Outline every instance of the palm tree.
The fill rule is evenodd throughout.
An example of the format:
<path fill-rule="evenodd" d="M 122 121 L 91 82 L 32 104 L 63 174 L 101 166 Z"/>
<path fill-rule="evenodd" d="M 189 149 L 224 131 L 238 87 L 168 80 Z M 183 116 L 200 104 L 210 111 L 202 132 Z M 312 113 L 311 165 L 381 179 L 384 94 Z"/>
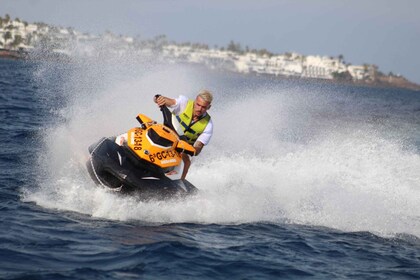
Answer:
<path fill-rule="evenodd" d="M 15 47 L 16 47 L 22 43 L 23 41 L 23 39 L 21 35 L 16 35 L 13 42 L 12 41 L 12 46 Z"/>
<path fill-rule="evenodd" d="M 5 46 L 8 44 L 6 44 L 8 40 L 12 38 L 12 35 L 10 31 L 7 31 L 3 36 L 4 40 L 4 44 Z"/>

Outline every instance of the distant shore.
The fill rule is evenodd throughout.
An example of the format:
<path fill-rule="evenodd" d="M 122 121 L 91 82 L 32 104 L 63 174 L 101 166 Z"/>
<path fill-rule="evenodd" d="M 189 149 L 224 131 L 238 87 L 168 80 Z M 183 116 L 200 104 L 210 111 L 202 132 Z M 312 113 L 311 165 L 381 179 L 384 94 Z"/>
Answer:
<path fill-rule="evenodd" d="M 168 40 L 165 35 L 159 35 L 152 39 L 142 39 L 108 33 L 97 35 L 83 33 L 72 28 L 64 28 L 43 23 L 28 23 L 17 18 L 13 21 L 10 16 L 6 14 L 5 18 L 0 17 L 0 57 L 15 59 L 34 60 L 38 61 L 49 60 L 64 62 L 70 62 L 81 55 L 85 58 L 97 59 L 126 57 L 131 60 L 146 57 L 163 62 L 174 63 L 186 63 L 205 66 L 211 69 L 227 70 L 245 75 L 268 75 L 274 78 L 287 79 L 318 80 L 333 83 L 341 83 L 382 87 L 404 88 L 420 92 L 420 85 L 409 81 L 404 76 L 390 72 L 386 74 L 381 71 L 377 65 L 366 63 L 359 65 L 354 65 L 345 61 L 343 55 L 334 56 L 308 55 L 291 52 L 276 54 L 264 49 L 250 49 L 232 41 L 225 47 L 210 47 L 206 44 L 192 43 L 179 43 Z M 77 50 L 73 49 L 77 45 Z"/>
<path fill-rule="evenodd" d="M 376 88 L 391 89 L 393 88 L 398 89 L 405 89 L 417 92 L 420 92 L 420 85 L 413 83 L 409 81 L 404 78 L 400 80 L 394 80 L 393 82 L 389 82 L 386 80 L 379 80 L 375 82 L 369 81 L 339 80 L 341 79 L 325 79 L 302 77 L 291 77 L 282 75 L 276 76 L 271 75 L 267 74 L 260 74 L 250 73 L 244 74 L 235 72 L 236 74 L 241 75 L 263 76 L 275 80 L 288 80 L 303 81 L 307 81 L 322 85 L 346 85 L 360 87 Z"/>
<path fill-rule="evenodd" d="M 257 76 L 259 75 L 269 77 L 276 79 L 303 80 L 312 81 L 324 84 L 345 84 L 350 85 L 371 87 L 378 88 L 398 88 L 411 90 L 420 92 L 420 85 L 413 83 L 409 81 L 403 77 L 395 77 L 391 76 L 378 77 L 376 81 L 358 81 L 342 79 L 331 79 L 333 80 L 325 79 L 314 78 L 300 77 L 291 77 L 282 75 L 276 76 L 271 75 L 267 74 L 253 73 L 249 73 L 245 74 L 236 72 L 237 74 L 242 75 L 250 75 Z M 39 60 L 39 56 L 31 56 L 31 53 L 26 51 L 19 51 L 7 49 L 0 48 L 0 58 L 6 59 L 21 60 Z M 69 57 L 65 57 L 54 55 L 44 59 L 52 59 L 53 57 L 60 61 L 69 61 L 72 59 Z"/>
<path fill-rule="evenodd" d="M 0 57 L 2 58 L 19 59 L 26 59 L 28 58 L 28 54 L 26 52 L 13 50 L 6 49 L 0 48 Z"/>

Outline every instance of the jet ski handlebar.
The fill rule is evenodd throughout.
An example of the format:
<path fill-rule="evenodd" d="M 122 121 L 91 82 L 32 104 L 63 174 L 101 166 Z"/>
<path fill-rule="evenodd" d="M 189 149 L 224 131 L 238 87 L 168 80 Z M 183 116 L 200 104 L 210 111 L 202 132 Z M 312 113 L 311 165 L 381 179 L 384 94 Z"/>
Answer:
<path fill-rule="evenodd" d="M 157 94 L 154 96 L 154 101 L 157 102 L 157 99 L 161 96 L 163 95 Z M 167 106 L 164 105 L 162 105 L 158 107 L 161 109 L 162 112 L 164 106 L 165 107 Z"/>
<path fill-rule="evenodd" d="M 159 106 L 163 116 L 163 124 L 171 129 L 176 133 L 176 129 L 174 127 L 172 123 L 172 114 L 169 110 L 165 105 L 160 105 L 162 106 Z M 156 94 L 154 97 L 155 100 L 157 100 L 157 98 L 161 96 L 160 94 Z"/>

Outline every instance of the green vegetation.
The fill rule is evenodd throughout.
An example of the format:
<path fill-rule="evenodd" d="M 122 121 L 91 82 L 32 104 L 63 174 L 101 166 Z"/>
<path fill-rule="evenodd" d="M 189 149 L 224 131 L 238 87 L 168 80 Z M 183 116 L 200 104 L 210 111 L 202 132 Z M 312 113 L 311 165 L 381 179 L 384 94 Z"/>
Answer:
<path fill-rule="evenodd" d="M 332 73 L 333 79 L 343 81 L 351 81 L 353 79 L 350 73 L 348 72 L 350 71 L 347 71 L 343 72 L 334 72 Z"/>
<path fill-rule="evenodd" d="M 11 39 L 12 39 L 12 35 L 10 31 L 6 31 L 8 32 L 5 32 L 3 36 L 5 43 L 5 45 L 7 45 L 7 41 Z"/>

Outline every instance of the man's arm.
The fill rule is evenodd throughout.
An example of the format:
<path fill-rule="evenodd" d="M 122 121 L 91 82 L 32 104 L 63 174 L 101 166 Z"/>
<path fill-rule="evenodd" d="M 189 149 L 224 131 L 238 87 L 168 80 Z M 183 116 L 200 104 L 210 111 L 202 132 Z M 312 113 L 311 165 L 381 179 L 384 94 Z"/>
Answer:
<path fill-rule="evenodd" d="M 198 141 L 197 140 L 194 144 L 194 147 L 196 150 L 195 156 L 199 155 L 199 154 L 204 146 L 204 144 L 202 142 Z"/>
<path fill-rule="evenodd" d="M 164 105 L 168 107 L 170 107 L 176 104 L 176 100 L 174 99 L 162 96 L 157 97 L 159 98 L 155 98 L 155 103 L 159 104 L 158 105 L 158 106 L 162 106 Z"/>

